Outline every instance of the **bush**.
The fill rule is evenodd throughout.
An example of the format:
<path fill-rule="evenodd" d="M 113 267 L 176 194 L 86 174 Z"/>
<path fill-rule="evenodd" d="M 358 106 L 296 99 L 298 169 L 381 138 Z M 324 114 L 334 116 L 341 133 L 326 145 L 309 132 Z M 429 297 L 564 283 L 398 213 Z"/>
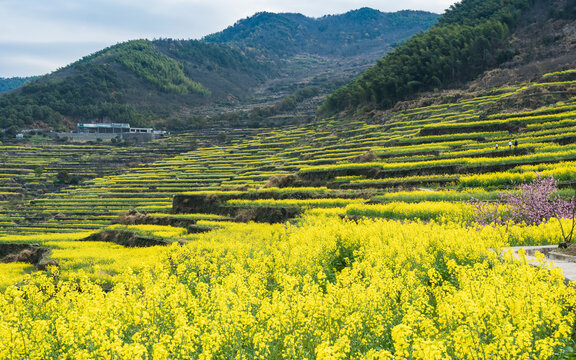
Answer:
<path fill-rule="evenodd" d="M 298 180 L 298 176 L 294 174 L 290 174 L 288 175 L 277 175 L 270 177 L 266 184 L 265 183 L 265 188 L 283 188 L 290 187 Z"/>

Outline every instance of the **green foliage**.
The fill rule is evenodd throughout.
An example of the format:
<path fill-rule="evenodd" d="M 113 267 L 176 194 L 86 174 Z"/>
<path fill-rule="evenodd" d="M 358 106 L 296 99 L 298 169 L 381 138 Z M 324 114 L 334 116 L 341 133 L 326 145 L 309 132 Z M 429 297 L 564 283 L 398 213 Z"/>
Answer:
<path fill-rule="evenodd" d="M 22 128 L 40 122 L 59 130 L 64 116 L 71 116 L 81 118 L 110 118 L 120 122 L 129 122 L 135 125 L 139 125 L 143 123 L 141 116 L 131 107 L 121 103 L 123 101 L 121 93 L 124 86 L 115 73 L 109 71 L 106 64 L 78 64 L 75 74 L 65 79 L 58 76 L 44 78 L 24 86 L 20 90 L 0 96 L 0 128 L 6 128 L 12 126 Z"/>
<path fill-rule="evenodd" d="M 291 110 L 296 108 L 297 104 L 305 100 L 313 97 L 319 94 L 320 89 L 316 87 L 307 87 L 298 90 L 291 95 L 284 98 L 281 103 L 276 106 L 276 110 L 281 111 Z"/>
<path fill-rule="evenodd" d="M 44 169 L 42 167 L 38 166 L 39 167 L 34 168 L 34 172 L 36 177 L 41 177 L 44 172 Z"/>
<path fill-rule="evenodd" d="M 161 117 L 165 110 L 160 99 L 167 94 L 177 94 L 195 98 L 199 95 L 203 98 L 210 94 L 210 90 L 190 79 L 186 70 L 198 62 L 204 66 L 203 71 L 208 71 L 217 62 L 226 71 L 225 66 L 229 65 L 247 73 L 263 72 L 262 67 L 252 60 L 241 61 L 248 58 L 233 49 L 223 50 L 224 46 L 212 44 L 201 44 L 196 41 L 183 41 L 161 40 L 154 42 L 141 40 L 120 44 L 103 50 L 85 58 L 55 73 L 32 82 L 11 93 L 0 96 L 0 127 L 5 129 L 11 126 L 23 128 L 42 123 L 46 126 L 59 129 L 65 116 L 77 119 L 107 119 L 118 122 L 126 122 L 136 126 L 148 125 L 151 119 Z M 152 101 L 141 96 L 144 84 L 152 85 L 153 91 L 146 90 L 154 96 Z M 225 58 L 234 59 L 227 63 Z M 209 51 L 210 47 L 218 50 Z M 202 56 L 197 55 L 204 52 Z"/>
<path fill-rule="evenodd" d="M 0 93 L 9 91 L 17 88 L 25 84 L 38 78 L 39 77 L 36 76 L 32 77 L 20 77 L 4 78 L 0 78 Z"/>
<path fill-rule="evenodd" d="M 191 80 L 184 73 L 182 64 L 160 52 L 155 48 L 154 44 L 146 40 L 138 40 L 125 43 L 119 46 L 114 49 L 114 55 L 116 60 L 127 68 L 140 78 L 152 84 L 159 90 L 163 92 L 182 94 L 186 94 L 191 92 L 205 95 L 209 95 L 209 91 L 199 83 Z"/>
<path fill-rule="evenodd" d="M 60 185 L 78 185 L 80 181 L 80 180 L 77 176 L 69 174 L 68 171 L 62 170 L 57 173 L 54 183 Z"/>
<path fill-rule="evenodd" d="M 363 8 L 340 15 L 325 16 L 317 19 L 309 18 L 300 14 L 283 13 L 279 14 L 263 12 L 239 21 L 234 25 L 219 33 L 205 37 L 204 41 L 222 43 L 233 43 L 246 48 L 260 49 L 266 53 L 283 56 L 301 53 L 310 53 L 326 55 L 351 55 L 367 49 L 386 47 L 393 43 L 401 41 L 419 31 L 427 29 L 435 23 L 439 15 L 421 11 L 402 11 L 394 13 L 383 13 L 379 11 L 367 8 Z"/>
<path fill-rule="evenodd" d="M 210 36 L 203 41 L 162 39 L 153 41 L 139 40 L 123 43 L 101 50 L 49 75 L 40 78 L 10 93 L 0 96 L 0 128 L 49 127 L 58 130 L 69 130 L 72 123 L 83 121 L 103 121 L 126 122 L 136 126 L 164 124 L 169 129 L 187 129 L 207 126 L 209 117 L 205 115 L 181 116 L 192 112 L 195 106 L 236 104 L 251 97 L 251 91 L 268 79 L 282 77 L 291 71 L 305 71 L 308 77 L 316 75 L 308 72 L 310 66 L 319 66 L 315 55 L 338 56 L 356 56 L 360 54 L 386 50 L 391 43 L 401 41 L 416 32 L 430 27 L 438 18 L 435 13 L 405 11 L 388 15 L 372 9 L 361 9 L 341 15 L 312 19 L 302 15 L 261 13 L 242 21 L 221 33 Z M 258 108 L 246 118 L 242 115 L 232 114 L 230 120 L 224 116 L 220 120 L 238 124 L 260 126 L 270 117 L 284 111 L 292 111 L 299 102 L 316 95 L 318 89 L 311 88 L 298 91 L 284 102 L 265 108 Z M 301 54 L 313 59 L 312 64 L 306 63 L 296 70 L 284 61 Z M 332 78 L 319 79 L 320 86 L 332 83 Z"/>
<path fill-rule="evenodd" d="M 451 5 L 444 15 L 439 19 L 438 23 L 440 26 L 453 24 L 474 26 L 490 20 L 504 21 L 509 25 L 513 25 L 522 10 L 527 9 L 535 3 L 535 0 L 465 0 Z"/>
<path fill-rule="evenodd" d="M 451 7 L 435 26 L 426 32 L 417 35 L 394 50 L 366 72 L 346 86 L 333 93 L 319 110 L 324 113 L 329 113 L 368 106 L 382 108 L 389 107 L 399 100 L 406 99 L 420 92 L 443 88 L 470 80 L 485 70 L 496 66 L 511 58 L 508 42 L 509 36 L 523 10 L 529 7 L 535 1 L 529 0 L 508 0 L 504 1 L 465 0 Z"/>
<path fill-rule="evenodd" d="M 181 40 L 161 39 L 154 42 L 157 48 L 171 57 L 185 64 L 195 67 L 201 67 L 211 71 L 216 71 L 219 69 L 230 69 L 243 72 L 252 76 L 261 76 L 272 71 L 269 66 L 253 59 L 248 53 L 234 49 L 224 44 L 209 43 L 193 40 Z"/>

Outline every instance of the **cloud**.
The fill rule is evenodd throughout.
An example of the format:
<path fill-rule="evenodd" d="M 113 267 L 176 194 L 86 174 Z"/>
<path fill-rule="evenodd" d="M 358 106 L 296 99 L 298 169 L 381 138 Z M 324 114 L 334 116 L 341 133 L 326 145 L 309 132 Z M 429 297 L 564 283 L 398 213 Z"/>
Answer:
<path fill-rule="evenodd" d="M 53 42 L 55 43 L 26 43 L 22 44 L 8 43 L 0 43 L 0 77 L 9 77 L 39 75 L 45 74 L 54 71 L 71 63 L 85 56 L 95 52 L 112 44 L 95 42 L 93 43 Z"/>
<path fill-rule="evenodd" d="M 90 42 L 123 40 L 149 34 L 157 30 L 155 24 L 161 24 L 164 20 L 137 8 L 123 7 L 119 5 L 112 6 L 105 3 L 94 2 L 99 6 L 87 4 L 80 6 L 70 6 L 66 0 L 57 0 L 49 2 L 53 6 L 47 7 L 39 3 L 44 1 L 30 0 L 31 8 L 25 7 L 6 6 L 5 3 L 0 3 L 0 11 L 3 15 L 3 20 L 0 24 L 0 41 L 18 43 L 65 42 Z"/>
<path fill-rule="evenodd" d="M 33 74 L 42 74 L 46 72 L 46 69 L 55 69 L 62 65 L 62 59 L 49 59 L 45 57 L 34 56 L 23 54 L 19 54 L 12 56 L 6 56 L 4 55 L 0 57 L 0 68 L 7 72 L 0 75 L 2 77 L 29 76 Z"/>

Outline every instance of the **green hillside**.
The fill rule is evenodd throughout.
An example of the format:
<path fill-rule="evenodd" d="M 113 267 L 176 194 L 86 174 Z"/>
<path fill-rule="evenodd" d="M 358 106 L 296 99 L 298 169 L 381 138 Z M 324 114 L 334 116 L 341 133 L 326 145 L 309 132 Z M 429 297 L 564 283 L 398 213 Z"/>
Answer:
<path fill-rule="evenodd" d="M 23 85 L 28 82 L 32 81 L 39 77 L 35 76 L 33 77 L 22 77 L 4 78 L 0 78 L 0 93 L 10 91 L 19 87 Z"/>
<path fill-rule="evenodd" d="M 462 86 L 467 82 L 474 79 L 487 70 L 520 65 L 518 58 L 525 63 L 547 60 L 555 61 L 554 66 L 570 66 L 572 59 L 563 59 L 562 56 L 571 50 L 564 48 L 556 48 L 540 58 L 533 56 L 540 51 L 539 47 L 555 47 L 557 39 L 550 32 L 552 28 L 550 24 L 555 23 L 558 29 L 558 22 L 571 23 L 574 19 L 571 10 L 575 4 L 572 0 L 562 1 L 518 0 L 497 1 L 471 0 L 457 3 L 450 8 L 431 29 L 410 39 L 383 58 L 373 67 L 344 87 L 332 94 L 323 105 L 322 111 L 326 113 L 363 108 L 388 108 L 398 101 L 412 98 L 423 92 Z M 531 43 L 523 43 L 517 40 L 526 37 L 527 24 L 533 27 L 539 27 L 539 33 L 529 35 Z M 527 76 L 534 76 L 534 70 L 527 71 Z M 515 63 L 505 65 L 513 59 Z M 541 64 L 533 66 L 547 67 Z M 527 80 L 525 74 L 522 80 Z M 519 79 L 508 79 L 514 81 Z"/>
<path fill-rule="evenodd" d="M 201 41 L 164 39 L 151 41 L 135 40 L 109 47 L 14 91 L 0 96 L 0 127 L 16 129 L 46 127 L 61 130 L 70 130 L 78 120 L 126 122 L 136 125 L 155 125 L 169 129 L 205 126 L 226 112 L 235 113 L 249 111 L 256 107 L 270 107 L 302 88 L 313 86 L 321 88 L 323 94 L 332 89 L 334 81 L 348 80 L 390 49 L 390 45 L 432 25 L 438 15 L 421 12 L 403 12 L 392 14 L 384 14 L 374 10 L 362 9 L 350 13 L 321 18 L 317 20 L 294 14 L 258 14 L 242 21 L 221 33 L 212 35 Z"/>
<path fill-rule="evenodd" d="M 421 11 L 401 11 L 393 13 L 385 13 L 369 8 L 361 8 L 342 15 L 331 15 L 318 18 L 311 18 L 298 14 L 283 13 L 279 14 L 263 12 L 239 21 L 234 25 L 221 32 L 205 37 L 204 41 L 211 42 L 234 44 L 243 48 L 253 48 L 268 54 L 279 56 L 287 56 L 306 53 L 328 56 L 352 56 L 373 51 L 380 52 L 391 45 L 407 39 L 414 34 L 429 28 L 436 22 L 438 15 Z"/>
<path fill-rule="evenodd" d="M 241 97 L 247 89 L 263 80 L 270 72 L 269 68 L 251 59 L 238 51 L 225 46 L 194 41 L 159 40 L 155 41 L 137 40 L 110 47 L 87 57 L 63 69 L 0 97 L 1 128 L 13 126 L 20 128 L 47 126 L 58 129 L 68 128 L 67 118 L 102 120 L 106 119 L 138 125 L 151 124 L 151 118 L 159 119 L 171 112 L 172 107 L 207 103 L 214 97 L 219 99 L 227 95 Z"/>

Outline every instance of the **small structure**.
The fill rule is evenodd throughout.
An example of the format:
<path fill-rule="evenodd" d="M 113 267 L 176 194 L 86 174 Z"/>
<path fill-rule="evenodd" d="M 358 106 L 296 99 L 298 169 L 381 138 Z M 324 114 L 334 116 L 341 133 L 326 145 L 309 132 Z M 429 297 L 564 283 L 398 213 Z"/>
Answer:
<path fill-rule="evenodd" d="M 130 128 L 130 133 L 153 133 L 153 129 L 151 128 Z"/>
<path fill-rule="evenodd" d="M 132 127 L 127 123 L 77 123 L 77 130 L 66 135 L 72 139 L 81 141 L 86 140 L 109 139 L 115 138 L 124 139 L 132 139 L 136 141 L 145 141 L 166 135 L 166 131 L 155 130 L 152 128 L 142 128 Z"/>
<path fill-rule="evenodd" d="M 108 134 L 112 133 L 116 134 L 127 133 L 131 132 L 130 124 L 126 123 L 77 123 L 77 133 L 89 133 Z"/>

